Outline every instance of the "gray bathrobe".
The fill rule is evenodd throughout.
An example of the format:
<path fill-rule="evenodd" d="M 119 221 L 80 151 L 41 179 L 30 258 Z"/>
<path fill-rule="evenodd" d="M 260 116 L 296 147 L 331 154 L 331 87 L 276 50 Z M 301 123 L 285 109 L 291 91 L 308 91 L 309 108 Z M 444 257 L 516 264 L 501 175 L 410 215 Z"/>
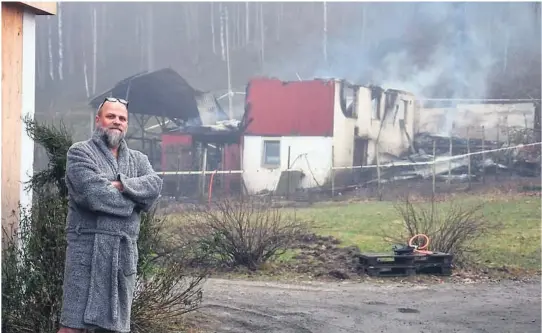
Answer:
<path fill-rule="evenodd" d="M 119 147 L 117 160 L 113 155 L 101 135 L 96 132 L 90 140 L 76 143 L 69 149 L 67 156 L 66 177 L 69 199 L 69 210 L 67 218 L 67 234 L 68 242 L 65 265 L 61 324 L 66 327 L 91 329 L 96 327 L 117 332 L 130 332 L 130 319 L 138 258 L 137 245 L 140 223 L 139 213 L 150 209 L 159 196 L 162 186 L 162 180 L 153 170 L 147 157 L 139 151 L 129 149 L 124 139 Z M 110 184 L 115 180 L 119 180 L 124 186 L 123 193 Z"/>

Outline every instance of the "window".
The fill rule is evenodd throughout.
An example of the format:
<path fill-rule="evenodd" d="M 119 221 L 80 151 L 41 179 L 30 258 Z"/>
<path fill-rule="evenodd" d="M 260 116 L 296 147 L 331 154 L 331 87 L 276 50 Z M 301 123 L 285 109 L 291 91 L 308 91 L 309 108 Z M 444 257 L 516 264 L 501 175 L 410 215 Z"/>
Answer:
<path fill-rule="evenodd" d="M 342 80 L 340 89 L 340 103 L 341 109 L 345 117 L 352 118 L 357 118 L 357 112 L 356 105 L 358 90 L 359 88 L 346 82 Z"/>
<path fill-rule="evenodd" d="M 262 165 L 266 166 L 275 167 L 280 167 L 280 141 L 276 140 L 264 140 L 263 147 Z"/>
<path fill-rule="evenodd" d="M 402 100 L 403 102 L 404 108 L 403 115 L 403 119 L 406 121 L 408 113 L 408 109 L 409 101 L 407 100 Z"/>
<path fill-rule="evenodd" d="M 404 120 L 404 113 L 405 109 L 404 108 L 404 104 L 400 102 L 398 102 L 395 106 L 394 120 L 394 124 L 395 124 L 397 120 Z"/>
<path fill-rule="evenodd" d="M 380 100 L 377 96 L 373 96 L 372 101 L 371 99 L 372 107 L 372 119 L 375 120 L 380 120 Z"/>

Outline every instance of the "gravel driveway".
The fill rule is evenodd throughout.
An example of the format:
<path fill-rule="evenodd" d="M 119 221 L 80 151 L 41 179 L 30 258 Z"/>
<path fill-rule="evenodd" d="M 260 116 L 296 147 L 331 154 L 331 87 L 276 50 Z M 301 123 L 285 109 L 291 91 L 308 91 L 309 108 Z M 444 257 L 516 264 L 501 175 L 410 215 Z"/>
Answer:
<path fill-rule="evenodd" d="M 469 284 L 449 283 L 416 285 L 411 284 L 364 282 L 316 282 L 300 284 L 286 284 L 274 282 L 260 282 L 211 279 L 205 284 L 204 303 L 201 312 L 210 326 L 204 327 L 214 332 L 298 332 L 302 333 L 407 332 L 493 332 L 541 333 L 541 296 L 540 281 L 528 282 L 473 283 Z"/>

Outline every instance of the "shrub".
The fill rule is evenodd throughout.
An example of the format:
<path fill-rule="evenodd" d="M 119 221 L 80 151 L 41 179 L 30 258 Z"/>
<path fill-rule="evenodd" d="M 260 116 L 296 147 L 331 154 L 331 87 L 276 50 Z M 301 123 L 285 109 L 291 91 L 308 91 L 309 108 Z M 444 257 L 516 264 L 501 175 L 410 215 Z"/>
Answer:
<path fill-rule="evenodd" d="M 25 184 L 27 189 L 33 192 L 33 203 L 31 208 L 20 207 L 19 226 L 15 235 L 3 228 L 2 273 L 2 330 L 15 333 L 22 332 L 35 332 L 40 333 L 56 332 L 60 315 L 62 296 L 62 288 L 66 243 L 65 224 L 68 207 L 65 195 L 67 191 L 64 180 L 66 153 L 72 142 L 70 137 L 62 124 L 57 128 L 53 126 L 44 126 L 27 117 L 25 121 L 27 132 L 32 139 L 45 148 L 49 159 L 49 164 L 47 169 L 34 174 L 29 183 Z"/>
<path fill-rule="evenodd" d="M 304 225 L 296 220 L 295 216 L 287 217 L 277 208 L 268 203 L 261 202 L 256 199 L 244 199 L 240 201 L 225 199 L 209 207 L 196 209 L 186 217 L 192 220 L 181 226 L 180 235 L 182 235 L 186 244 L 191 244 L 200 257 L 208 260 L 207 265 L 221 265 L 229 267 L 244 266 L 251 270 L 256 270 L 263 263 L 281 254 L 293 245 L 298 237 L 304 234 L 305 229 Z"/>
<path fill-rule="evenodd" d="M 463 266 L 474 263 L 472 255 L 476 252 L 473 246 L 474 242 L 491 229 L 497 227 L 483 218 L 481 210 L 484 206 L 481 204 L 475 204 L 466 206 L 451 202 L 447 209 L 437 209 L 434 201 L 429 204 L 415 204 L 406 198 L 403 203 L 395 205 L 395 208 L 402 219 L 402 227 L 400 230 L 388 232 L 385 238 L 394 243 L 406 243 L 409 239 L 417 234 L 426 234 L 430 239 L 429 250 L 454 254 L 454 263 L 459 266 Z"/>
<path fill-rule="evenodd" d="M 29 137 L 45 149 L 48 160 L 48 167 L 44 170 L 35 173 L 27 185 L 27 189 L 37 191 L 48 190 L 50 186 L 55 186 L 61 197 L 67 196 L 67 188 L 65 182 L 65 169 L 68 149 L 72 145 L 73 141 L 71 136 L 62 122 L 59 126 L 48 126 L 38 123 L 30 117 L 26 117 L 24 121 L 27 133 Z"/>
<path fill-rule="evenodd" d="M 18 238 L 4 232 L 4 247 L 2 253 L 2 331 L 13 333 L 26 332 L 56 332 L 61 308 L 62 294 L 62 285 L 66 242 L 64 229 L 67 210 L 67 204 L 65 199 L 54 195 L 38 194 L 31 211 L 22 210 L 19 226 L 19 233 Z"/>
<path fill-rule="evenodd" d="M 72 143 L 71 138 L 62 125 L 58 128 L 37 123 L 33 120 L 26 118 L 27 131 L 36 143 L 44 147 L 49 158 L 49 167 L 33 176 L 27 186 L 33 193 L 33 204 L 30 212 L 21 207 L 18 234 L 15 238 L 4 229 L 4 241 L 2 252 L 2 331 L 13 333 L 33 332 L 38 333 L 56 333 L 59 327 L 62 296 L 62 289 L 66 244 L 65 224 L 68 208 L 66 195 L 67 191 L 64 180 L 66 153 Z M 139 255 L 137 289 L 134 297 L 132 323 L 134 333 L 143 332 L 169 333 L 180 324 L 182 314 L 196 309 L 202 300 L 201 285 L 205 275 L 185 276 L 184 266 L 173 260 L 170 252 L 164 249 L 161 235 L 163 220 L 155 215 L 155 210 L 142 215 L 140 235 L 138 242 Z"/>
<path fill-rule="evenodd" d="M 138 275 L 136 283 L 136 290 L 132 307 L 132 318 L 131 330 L 135 333 L 171 333 L 183 325 L 183 314 L 196 310 L 202 302 L 202 285 L 207 275 L 207 271 L 200 271 L 195 274 L 188 274 L 190 264 L 182 257 L 188 253 L 184 248 L 179 247 L 169 248 L 164 245 L 164 219 L 156 216 L 156 211 L 154 210 L 146 214 L 142 214 L 140 236 L 138 240 L 139 257 L 138 266 Z"/>

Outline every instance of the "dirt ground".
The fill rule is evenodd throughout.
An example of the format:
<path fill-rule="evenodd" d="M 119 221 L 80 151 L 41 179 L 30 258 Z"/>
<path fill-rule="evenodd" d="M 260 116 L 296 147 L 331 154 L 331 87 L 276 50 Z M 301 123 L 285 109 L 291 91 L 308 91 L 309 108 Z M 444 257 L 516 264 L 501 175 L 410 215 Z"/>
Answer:
<path fill-rule="evenodd" d="M 204 287 L 204 305 L 197 315 L 200 326 L 205 332 L 234 332 L 238 333 L 253 332 L 349 333 L 360 332 L 433 332 L 506 332 L 539 333 L 541 329 L 541 300 L 540 279 L 528 282 L 508 281 L 504 282 L 419 284 L 400 282 L 367 281 L 362 283 L 350 281 L 342 282 L 317 282 L 289 284 L 274 282 L 210 279 Z"/>

